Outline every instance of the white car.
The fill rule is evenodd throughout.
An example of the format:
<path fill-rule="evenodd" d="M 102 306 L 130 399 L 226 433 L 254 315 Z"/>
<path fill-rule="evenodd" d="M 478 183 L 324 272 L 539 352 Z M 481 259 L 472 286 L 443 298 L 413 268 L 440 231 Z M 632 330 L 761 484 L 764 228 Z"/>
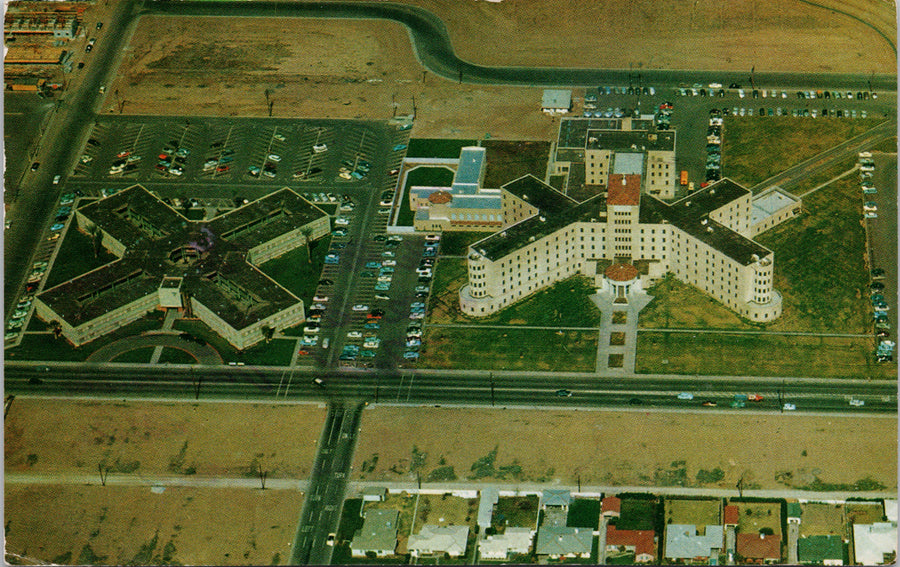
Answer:
<path fill-rule="evenodd" d="M 59 175 L 55 175 L 52 182 L 53 185 L 58 185 L 61 179 L 61 176 Z"/>
<path fill-rule="evenodd" d="M 276 134 L 272 137 L 275 139 L 281 141 L 285 141 L 285 137 L 283 135 L 279 134 Z"/>
<path fill-rule="evenodd" d="M 682 400 L 693 400 L 694 398 L 693 394 L 686 392 L 682 392 L 684 393 L 680 393 L 677 395 L 677 399 Z"/>
<path fill-rule="evenodd" d="M 865 151 L 864 152 L 860 152 L 858 155 L 859 158 L 864 158 L 869 159 L 867 158 L 872 158 L 872 156 L 871 152 Z"/>
<path fill-rule="evenodd" d="M 743 89 L 739 89 L 738 92 L 740 98 L 745 98 L 745 93 Z"/>
<path fill-rule="evenodd" d="M 384 260 L 381 262 L 382 266 L 396 266 L 396 261 L 391 259 L 387 259 L 389 260 Z"/>
<path fill-rule="evenodd" d="M 351 331 L 347 333 L 347 337 L 350 338 L 362 338 L 362 333 L 359 331 Z"/>
<path fill-rule="evenodd" d="M 440 235 L 434 234 L 430 234 L 426 235 L 425 240 L 428 242 L 437 242 L 441 239 Z"/>
<path fill-rule="evenodd" d="M 341 225 L 345 226 L 350 224 L 350 220 L 348 218 L 344 217 L 338 217 L 334 220 L 336 225 Z"/>
<path fill-rule="evenodd" d="M 865 405 L 865 401 L 857 399 L 852 399 L 850 400 L 849 401 L 849 405 L 855 407 L 861 407 Z"/>
<path fill-rule="evenodd" d="M 313 301 L 317 302 L 326 303 L 330 300 L 328 296 L 321 296 L 317 295 L 313 297 Z"/>
<path fill-rule="evenodd" d="M 357 304 L 352 307 L 353 312 L 354 311 L 359 312 L 367 311 L 369 310 L 369 306 L 364 304 Z"/>
<path fill-rule="evenodd" d="M 267 157 L 268 160 L 275 162 L 280 162 L 281 160 L 281 156 L 277 154 L 269 154 Z"/>
<path fill-rule="evenodd" d="M 796 410 L 796 408 L 795 404 L 789 403 L 785 403 L 783 406 L 783 410 L 786 411 L 792 411 Z"/>
<path fill-rule="evenodd" d="M 708 85 L 709 88 L 716 89 L 722 88 L 722 84 L 715 82 L 714 82 Z"/>
<path fill-rule="evenodd" d="M 313 146 L 313 151 L 316 153 L 321 153 L 327 151 L 328 148 L 326 144 L 317 144 Z"/>

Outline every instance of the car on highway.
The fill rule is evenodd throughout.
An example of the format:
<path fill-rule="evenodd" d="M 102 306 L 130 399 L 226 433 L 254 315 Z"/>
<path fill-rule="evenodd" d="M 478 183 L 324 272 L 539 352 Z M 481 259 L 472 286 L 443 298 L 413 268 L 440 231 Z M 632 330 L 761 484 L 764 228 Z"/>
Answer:
<path fill-rule="evenodd" d="M 759 402 L 763 400 L 763 396 L 756 394 L 750 394 L 747 399 L 750 401 L 755 402 Z"/>
<path fill-rule="evenodd" d="M 352 306 L 352 310 L 358 312 L 367 311 L 369 310 L 369 306 L 364 304 L 357 304 Z"/>
<path fill-rule="evenodd" d="M 785 411 L 792 411 L 796 410 L 796 405 L 792 403 L 785 403 L 782 409 Z"/>
<path fill-rule="evenodd" d="M 555 392 L 556 397 L 570 397 L 572 396 L 572 392 L 568 390 L 564 389 L 560 389 Z"/>
<path fill-rule="evenodd" d="M 56 223 L 51 226 L 50 230 L 53 232 L 59 231 L 63 229 L 65 225 L 62 223 Z"/>
<path fill-rule="evenodd" d="M 864 401 L 859 399 L 851 398 L 849 401 L 849 405 L 855 407 L 861 407 L 865 405 Z"/>
<path fill-rule="evenodd" d="M 713 400 L 707 400 L 701 403 L 701 405 L 705 407 L 715 407 L 717 406 L 717 402 Z"/>
<path fill-rule="evenodd" d="M 693 393 L 683 392 L 677 395 L 677 399 L 682 400 L 693 400 L 694 398 Z"/>

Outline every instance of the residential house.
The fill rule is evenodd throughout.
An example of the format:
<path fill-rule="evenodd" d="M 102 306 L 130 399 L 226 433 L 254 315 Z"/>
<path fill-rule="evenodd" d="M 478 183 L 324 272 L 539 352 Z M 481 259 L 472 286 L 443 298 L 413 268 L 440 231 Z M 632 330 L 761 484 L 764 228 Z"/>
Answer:
<path fill-rule="evenodd" d="M 536 555 L 545 555 L 552 559 L 558 559 L 563 557 L 572 558 L 587 558 L 591 556 L 593 541 L 593 534 L 592 530 L 584 528 L 547 526 L 541 528 L 538 534 L 535 550 Z"/>
<path fill-rule="evenodd" d="M 606 549 L 607 553 L 616 552 L 631 552 L 635 554 L 635 563 L 649 563 L 654 562 L 656 558 L 655 547 L 655 533 L 651 530 L 617 530 L 615 525 L 607 525 L 606 534 Z"/>
<path fill-rule="evenodd" d="M 737 527 L 739 523 L 739 510 L 737 506 L 733 505 L 726 505 L 723 509 L 723 524 L 725 528 L 732 527 Z"/>
<path fill-rule="evenodd" d="M 368 487 L 363 490 L 361 495 L 363 502 L 367 502 L 384 501 L 387 493 L 387 489 L 383 487 Z"/>
<path fill-rule="evenodd" d="M 761 563 L 775 563 L 781 561 L 781 537 L 778 535 L 768 535 L 752 533 L 737 533 L 737 553 L 741 560 L 746 562 Z"/>
<path fill-rule="evenodd" d="M 373 509 L 365 512 L 365 518 L 362 526 L 355 534 L 350 544 L 351 554 L 355 557 L 364 557 L 369 553 L 374 553 L 378 558 L 394 554 L 397 544 L 398 520 L 399 514 L 398 510 L 382 509 Z"/>
<path fill-rule="evenodd" d="M 564 511 L 568 511 L 569 506 L 571 502 L 571 495 L 570 491 L 562 490 L 549 489 L 542 492 L 541 501 L 541 509 L 545 510 L 549 507 L 558 508 Z"/>
<path fill-rule="evenodd" d="M 479 557 L 483 559 L 498 559 L 503 560 L 508 559 L 510 555 L 520 554 L 526 554 L 529 552 L 534 532 L 529 528 L 507 527 L 504 533 L 490 536 L 483 540 L 479 544 Z"/>
<path fill-rule="evenodd" d="M 487 487 L 481 490 L 477 520 L 477 524 L 484 534 L 484 530 L 491 526 L 491 522 L 493 513 L 493 508 L 499 500 L 499 491 L 494 487 Z"/>
<path fill-rule="evenodd" d="M 722 525 L 706 525 L 702 534 L 698 533 L 697 527 L 693 525 L 679 524 L 669 524 L 666 529 L 665 558 L 676 561 L 681 560 L 705 560 L 711 557 L 715 557 L 723 547 L 724 531 Z"/>
<path fill-rule="evenodd" d="M 409 537 L 407 548 L 413 557 L 418 557 L 422 555 L 441 555 L 446 554 L 452 557 L 458 557 L 465 554 L 469 530 L 469 526 L 439 526 L 431 524 L 426 524 L 419 533 Z"/>
<path fill-rule="evenodd" d="M 603 498 L 601 502 L 601 516 L 608 518 L 619 518 L 621 510 L 621 501 L 618 497 L 610 496 L 609 497 Z"/>
<path fill-rule="evenodd" d="M 895 563 L 898 544 L 898 531 L 897 524 L 892 522 L 881 522 L 870 524 L 853 524 L 853 544 L 855 563 L 865 565 L 877 565 L 890 564 Z"/>
<path fill-rule="evenodd" d="M 834 535 L 815 535 L 813 536 L 803 537 L 798 540 L 798 559 L 800 564 L 813 565 L 843 565 L 843 542 L 840 536 Z"/>

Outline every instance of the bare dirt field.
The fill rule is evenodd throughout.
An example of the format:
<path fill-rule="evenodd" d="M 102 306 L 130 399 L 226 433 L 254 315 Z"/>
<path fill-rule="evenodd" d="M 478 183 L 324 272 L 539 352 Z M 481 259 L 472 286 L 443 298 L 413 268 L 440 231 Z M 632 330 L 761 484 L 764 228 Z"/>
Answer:
<path fill-rule="evenodd" d="M 4 435 L 5 471 L 39 473 L 95 473 L 101 463 L 113 472 L 152 475 L 195 474 L 199 476 L 253 477 L 260 466 L 272 478 L 308 478 L 313 464 L 317 442 L 325 416 L 325 409 L 314 405 L 210 404 L 147 402 L 97 402 L 43 399 L 15 399 L 6 418 Z"/>
<path fill-rule="evenodd" d="M 687 486 L 732 487 L 743 476 L 746 488 L 770 489 L 807 486 L 817 479 L 826 483 L 852 483 L 868 477 L 889 488 L 897 485 L 897 425 L 895 417 L 868 418 L 699 413 L 649 413 L 637 411 L 592 411 L 588 412 L 370 407 L 363 415 L 362 432 L 356 452 L 353 476 L 360 479 L 408 481 L 417 477 L 450 480 L 474 477 L 486 481 L 527 481 L 574 483 L 579 476 L 582 484 L 655 486 L 675 483 Z M 721 469 L 725 476 L 717 483 L 701 485 L 697 480 L 697 471 Z"/>
<path fill-rule="evenodd" d="M 239 18 L 183 18 L 143 16 L 125 53 L 118 78 L 108 92 L 106 112 L 113 113 L 119 103 L 128 114 L 173 114 L 266 116 L 270 100 L 274 117 L 386 119 L 394 113 L 412 114 L 414 98 L 417 112 L 415 135 L 425 137 L 492 138 L 528 140 L 548 140 L 556 129 L 556 120 L 538 111 L 541 89 L 462 85 L 427 74 L 416 59 L 406 30 L 400 24 L 384 21 Z M 488 2 L 448 3 L 437 0 L 410 0 L 443 18 L 460 57 L 486 65 L 527 65 L 613 68 L 736 69 L 780 71 L 895 73 L 896 55 L 870 28 L 849 17 L 793 0 L 781 0 L 774 5 L 751 0 L 734 0 L 727 5 L 709 0 L 687 3 L 677 0 L 564 3 L 558 0 L 539 2 Z M 897 35 L 892 3 L 855 1 L 841 8 L 874 23 L 890 37 Z"/>
<path fill-rule="evenodd" d="M 540 112 L 541 89 L 462 85 L 426 74 L 414 56 L 406 29 L 393 22 L 344 21 L 195 18 L 142 17 L 123 60 L 119 77 L 109 91 L 125 102 L 125 114 L 179 114 L 249 116 L 264 116 L 268 113 L 266 91 L 272 104 L 272 117 L 389 119 L 397 103 L 397 114 L 412 114 L 414 97 L 417 111 L 415 136 L 481 138 L 488 133 L 494 138 L 549 139 L 556 127 L 556 120 Z M 115 97 L 107 97 L 107 111 L 115 112 Z M 222 35 L 232 38 L 226 47 L 220 44 Z"/>
<path fill-rule="evenodd" d="M 302 495 L 298 491 L 168 487 L 163 493 L 154 493 L 147 487 L 56 486 L 52 485 L 32 486 L 7 485 L 5 493 L 6 551 L 8 561 L 16 556 L 63 564 L 129 564 L 258 565 L 277 564 L 287 560 L 302 506 Z"/>
<path fill-rule="evenodd" d="M 825 0 L 820 7 L 798 0 L 763 2 L 756 0 L 700 0 L 689 2 L 678 0 L 613 0 L 601 2 L 567 2 L 562 0 L 483 2 L 447 2 L 443 0 L 407 0 L 403 2 L 430 10 L 445 22 L 457 55 L 471 62 L 487 65 L 668 69 L 749 69 L 754 65 L 757 71 L 862 72 L 896 73 L 895 56 L 887 42 L 854 17 L 869 23 L 892 39 L 897 36 L 894 3 L 882 0 Z M 848 14 L 832 11 L 831 6 Z"/>

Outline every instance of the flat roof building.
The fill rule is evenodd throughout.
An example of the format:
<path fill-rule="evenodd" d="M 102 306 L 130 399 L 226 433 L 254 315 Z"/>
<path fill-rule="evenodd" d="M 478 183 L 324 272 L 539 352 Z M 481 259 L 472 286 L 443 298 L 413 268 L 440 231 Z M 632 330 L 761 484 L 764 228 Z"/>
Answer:
<path fill-rule="evenodd" d="M 96 231 L 106 249 L 119 258 L 115 261 L 44 291 L 35 298 L 36 314 L 46 321 L 59 321 L 63 336 L 78 346 L 138 319 L 151 310 L 174 308 L 201 320 L 238 349 L 244 349 L 264 339 L 264 326 L 277 331 L 305 320 L 304 302 L 258 269 L 258 265 L 329 233 L 329 216 L 287 187 L 209 221 L 190 221 L 140 185 L 134 186 L 75 210 L 78 229 L 89 234 Z"/>
<path fill-rule="evenodd" d="M 543 112 L 551 114 L 560 114 L 567 113 L 571 110 L 572 104 L 572 90 L 548 89 L 543 90 L 541 107 Z"/>

